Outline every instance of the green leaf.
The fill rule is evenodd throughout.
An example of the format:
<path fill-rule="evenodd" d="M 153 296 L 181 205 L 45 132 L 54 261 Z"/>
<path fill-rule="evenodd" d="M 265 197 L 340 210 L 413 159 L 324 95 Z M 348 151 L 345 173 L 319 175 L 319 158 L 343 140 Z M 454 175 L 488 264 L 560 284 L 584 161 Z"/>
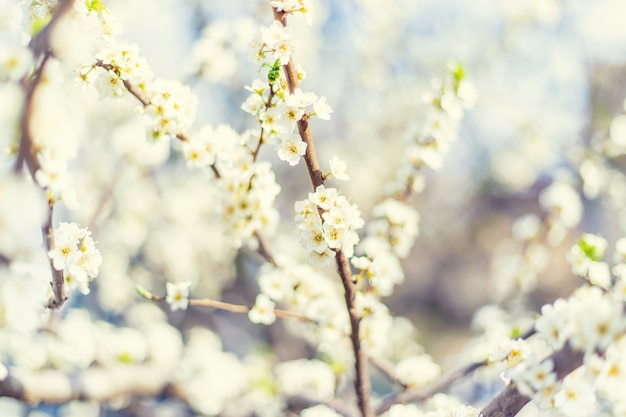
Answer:
<path fill-rule="evenodd" d="M 108 9 L 102 4 L 100 0 L 85 0 L 85 4 L 87 8 L 91 11 L 97 12 L 108 11 Z"/>
<path fill-rule="evenodd" d="M 465 75 L 465 72 L 463 67 L 461 63 L 457 61 L 451 61 L 448 63 L 448 67 L 451 74 L 454 78 L 457 83 L 464 79 Z"/>
<path fill-rule="evenodd" d="M 46 27 L 50 21 L 52 17 L 52 15 L 48 15 L 44 16 L 36 17 L 33 22 L 31 26 L 31 36 L 34 37 Z"/>
<path fill-rule="evenodd" d="M 515 328 L 514 326 L 511 330 L 510 338 L 515 339 L 519 338 L 521 335 L 521 330 L 517 325 Z"/>
<path fill-rule="evenodd" d="M 578 245 L 584 254 L 591 260 L 595 262 L 599 260 L 603 254 L 599 253 L 598 252 L 598 248 L 595 246 L 591 245 L 586 241 L 582 238 L 578 241 Z"/>

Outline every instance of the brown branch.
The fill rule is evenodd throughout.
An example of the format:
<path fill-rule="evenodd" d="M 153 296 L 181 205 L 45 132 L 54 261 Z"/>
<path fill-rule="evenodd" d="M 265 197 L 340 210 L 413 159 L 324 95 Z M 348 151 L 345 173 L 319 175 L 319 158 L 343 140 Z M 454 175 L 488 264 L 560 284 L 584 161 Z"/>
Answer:
<path fill-rule="evenodd" d="M 30 41 L 29 47 L 36 58 L 42 56 L 40 64 L 31 82 L 26 77 L 22 82 L 22 86 L 26 93 L 25 101 L 20 120 L 21 132 L 18 154 L 14 167 L 14 171 L 17 175 L 22 172 L 25 163 L 32 178 L 36 183 L 35 174 L 41 167 L 33 137 L 30 124 L 32 116 L 35 96 L 50 57 L 55 54 L 51 48 L 50 39 L 51 34 L 61 19 L 73 6 L 74 0 L 61 0 L 49 24 Z M 51 285 L 53 295 L 47 307 L 54 308 L 60 308 L 67 298 L 64 288 L 64 279 L 62 271 L 57 271 L 50 260 L 52 278 Z M 42 232 L 48 251 L 54 247 L 53 225 L 52 221 L 53 211 L 53 202 L 49 202 L 49 208 L 47 222 L 42 228 Z"/>
<path fill-rule="evenodd" d="M 267 242 L 262 234 L 257 230 L 254 234 L 257 239 L 259 245 L 257 251 L 266 261 L 270 262 L 274 266 L 278 266 L 274 258 Z"/>
<path fill-rule="evenodd" d="M 33 112 L 34 100 L 37 89 L 40 83 L 47 63 L 52 54 L 47 53 L 43 55 L 42 60 L 36 72 L 34 77 L 29 84 L 27 80 L 23 80 L 22 86 L 26 91 L 26 95 L 20 121 L 21 134 L 20 139 L 18 153 L 14 168 L 14 172 L 18 174 L 22 172 L 25 162 L 32 178 L 35 179 L 35 174 L 41 167 L 40 163 L 37 157 L 37 150 L 32 135 L 30 124 Z"/>
<path fill-rule="evenodd" d="M 372 417 L 373 415 L 370 405 L 371 386 L 367 369 L 367 357 L 360 344 L 360 317 L 355 305 L 356 288 L 352 278 L 352 274 L 348 260 L 342 250 L 335 250 L 335 257 L 339 274 L 344 288 L 345 301 L 350 318 L 351 330 L 351 340 L 355 358 L 355 379 L 354 383 L 358 406 L 362 417 Z M 309 127 L 308 118 L 306 113 L 297 123 L 299 134 L 301 138 L 307 145 L 304 158 L 313 190 L 324 183 L 324 176 L 318 163 Z M 293 93 L 298 87 L 297 73 L 292 58 L 283 68 L 287 81 L 289 92 Z M 280 12 L 273 8 L 274 19 L 286 27 L 286 13 Z"/>
<path fill-rule="evenodd" d="M 318 162 L 309 128 L 308 117 L 306 113 L 297 123 L 298 130 L 301 138 L 307 145 L 304 157 L 312 185 L 314 190 L 320 185 L 324 184 L 324 178 Z M 288 83 L 289 92 L 293 93 L 299 86 L 296 70 L 292 59 L 290 59 L 289 64 L 282 66 Z M 279 21 L 284 26 L 286 26 L 286 14 L 273 8 L 275 20 Z"/>
<path fill-rule="evenodd" d="M 58 24 L 60 20 L 70 9 L 73 6 L 74 0 L 60 0 L 57 8 L 49 23 L 34 37 L 30 41 L 28 46 L 35 58 L 43 57 L 39 66 L 30 84 L 28 77 L 24 78 L 21 83 L 27 94 L 24 109 L 22 113 L 21 124 L 22 131 L 18 158 L 15 171 L 20 172 L 25 159 L 34 152 L 29 126 L 30 117 L 32 113 L 32 102 L 36 88 L 40 82 L 46 64 L 49 58 L 54 55 L 54 51 L 51 49 L 50 40 L 51 33 Z M 34 174 L 30 166 L 31 170 L 31 174 Z M 38 163 L 35 158 L 34 162 Z"/>
<path fill-rule="evenodd" d="M 259 137 L 257 144 L 253 152 L 252 151 L 253 160 L 256 161 L 260 150 L 263 143 L 264 133 L 264 128 L 261 126 Z M 273 85 L 270 81 L 269 88 L 269 93 L 268 98 L 265 103 L 265 110 L 269 109 L 272 105 L 272 101 L 275 95 Z M 260 123 L 262 121 L 259 119 L 256 120 Z"/>
<path fill-rule="evenodd" d="M 369 361 L 373 365 L 392 382 L 399 385 L 404 389 L 406 389 L 407 385 L 399 381 L 397 378 L 394 364 L 390 361 L 383 357 L 377 356 L 368 356 Z"/>
<path fill-rule="evenodd" d="M 42 167 L 37 156 L 37 149 L 34 143 L 30 126 L 33 109 L 35 95 L 39 85 L 44 71 L 51 54 L 46 52 L 32 82 L 27 87 L 27 93 L 21 119 L 21 134 L 18 155 L 14 168 L 16 174 L 21 173 L 25 163 L 33 180 L 36 182 L 35 174 Z M 64 280 L 63 271 L 59 271 L 54 268 L 52 260 L 49 259 L 52 278 L 51 282 L 52 296 L 48 303 L 48 307 L 55 309 L 60 308 L 67 299 L 64 287 Z M 51 250 L 54 246 L 53 207 L 54 202 L 48 201 L 48 210 L 46 223 L 42 227 L 42 234 L 47 250 Z"/>
<path fill-rule="evenodd" d="M 54 266 L 52 258 L 48 257 L 50 267 L 52 274 L 52 279 L 51 283 L 52 295 L 48 303 L 47 307 L 53 309 L 60 309 L 68 298 L 68 297 L 65 291 L 65 282 L 63 270 L 57 270 Z M 48 217 L 46 223 L 42 228 L 42 232 L 46 246 L 49 250 L 55 247 L 54 234 L 54 229 L 52 220 L 53 216 L 53 205 L 51 202 L 49 205 Z"/>
<path fill-rule="evenodd" d="M 235 313 L 246 314 L 253 308 L 246 305 L 235 304 L 219 301 L 207 299 L 189 299 L 189 306 L 203 307 L 207 307 Z M 278 309 L 274 309 L 275 316 L 279 318 L 290 319 L 295 319 L 308 322 L 313 322 L 312 320 L 301 314 L 286 310 Z M 160 296 L 153 294 L 142 287 L 136 286 L 137 292 L 143 297 L 151 301 L 160 302 L 166 302 L 165 297 Z"/>
<path fill-rule="evenodd" d="M 521 394 L 513 384 L 506 388 L 488 404 L 481 410 L 481 416 L 486 417 L 514 417 L 531 399 Z M 554 365 L 554 371 L 560 381 L 567 375 L 582 365 L 583 361 L 584 353 L 573 349 L 567 344 L 565 347 L 549 356 L 546 360 L 552 360 Z"/>

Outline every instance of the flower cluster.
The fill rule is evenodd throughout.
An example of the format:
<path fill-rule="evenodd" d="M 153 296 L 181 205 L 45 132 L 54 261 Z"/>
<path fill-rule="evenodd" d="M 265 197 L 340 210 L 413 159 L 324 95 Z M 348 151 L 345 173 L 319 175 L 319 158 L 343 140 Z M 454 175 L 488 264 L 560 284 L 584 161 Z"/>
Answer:
<path fill-rule="evenodd" d="M 391 199 L 387 199 L 377 205 L 372 210 L 372 215 L 373 219 L 368 223 L 367 232 L 367 236 L 362 245 L 367 253 L 379 253 L 380 251 L 389 252 L 400 258 L 405 258 L 409 253 L 419 232 L 419 214 L 414 208 L 407 204 L 397 200 Z"/>
<path fill-rule="evenodd" d="M 280 187 L 276 182 L 275 176 L 268 162 L 258 162 L 248 166 L 242 164 L 237 171 L 233 170 L 227 171 L 220 181 L 222 191 L 223 205 L 222 219 L 229 227 L 227 231 L 239 246 L 244 242 L 249 242 L 256 231 L 273 231 L 278 221 L 278 214 L 273 202 L 280 191 Z"/>
<path fill-rule="evenodd" d="M 406 358 L 398 362 L 395 367 L 395 375 L 399 382 L 407 386 L 416 388 L 426 386 L 440 376 L 441 372 L 441 367 L 433 361 L 433 360 L 429 355 L 423 354 L 425 355 L 418 355 Z"/>
<path fill-rule="evenodd" d="M 271 0 L 271 4 L 277 11 L 292 14 L 298 12 L 304 14 L 306 19 L 310 23 L 311 0 Z"/>
<path fill-rule="evenodd" d="M 541 315 L 535 322 L 535 328 L 541 340 L 545 341 L 551 349 L 560 350 L 568 343 L 575 350 L 584 352 L 583 366 L 577 371 L 569 375 L 561 382 L 557 377 L 554 363 L 552 359 L 539 360 L 538 354 L 530 354 L 507 373 L 516 384 L 521 393 L 531 398 L 541 409 L 556 409 L 566 416 L 593 415 L 599 397 L 612 403 L 614 407 L 623 407 L 623 396 L 617 393 L 613 384 L 626 380 L 626 372 L 622 365 L 626 356 L 624 331 L 626 330 L 626 318 L 623 307 L 623 294 L 616 288 L 606 292 L 595 286 L 580 287 L 568 300 L 558 299 L 552 304 L 543 305 Z"/>
<path fill-rule="evenodd" d="M 298 164 L 301 156 L 305 155 L 307 146 L 296 131 L 297 121 L 314 116 L 324 120 L 329 120 L 332 110 L 326 102 L 325 97 L 317 97 L 313 92 L 303 92 L 299 87 L 290 92 L 285 76 L 280 72 L 281 66 L 286 66 L 290 62 L 292 53 L 291 40 L 291 30 L 282 26 L 279 22 L 275 21 L 270 27 L 261 28 L 261 33 L 253 43 L 251 51 L 256 56 L 255 61 L 264 60 L 261 68 L 268 67 L 267 83 L 258 79 L 245 88 L 252 93 L 241 106 L 244 111 L 255 116 L 262 129 L 260 143 L 270 142 L 274 144 L 279 158 L 287 162 L 292 166 Z M 296 70 L 298 79 L 304 79 L 304 72 Z"/>
<path fill-rule="evenodd" d="M 292 29 L 281 25 L 279 21 L 275 21 L 268 27 L 262 27 L 259 34 L 253 41 L 251 52 L 251 58 L 258 62 L 258 61 L 269 58 L 271 62 L 278 60 L 281 65 L 287 65 L 289 62 L 294 51 L 293 38 Z"/>
<path fill-rule="evenodd" d="M 53 267 L 58 271 L 62 271 L 67 288 L 71 290 L 77 289 L 84 294 L 89 294 L 89 282 L 93 280 L 98 274 L 98 270 L 102 262 L 102 258 L 91 236 L 91 232 L 84 228 L 80 228 L 76 223 L 69 223 L 61 222 L 58 227 L 54 229 L 53 236 L 54 246 L 49 250 L 48 255 L 52 262 Z"/>
<path fill-rule="evenodd" d="M 299 264 L 280 256 L 277 260 L 280 268 L 267 263 L 263 266 L 258 280 L 261 293 L 258 297 L 250 320 L 263 323 L 265 318 L 269 322 L 273 315 L 273 303 L 279 303 L 292 311 L 303 315 L 312 325 L 294 323 L 288 327 L 297 334 L 302 336 L 319 350 L 340 363 L 346 363 L 345 352 L 341 352 L 337 348 L 337 343 L 348 344 L 349 326 L 348 318 L 339 288 L 339 283 L 324 275 L 305 264 Z"/>
<path fill-rule="evenodd" d="M 229 126 L 219 125 L 214 128 L 206 124 L 182 144 L 182 151 L 190 168 L 205 168 L 213 167 L 219 174 L 218 183 L 222 199 L 222 219 L 230 227 L 226 228 L 238 246 L 247 241 L 259 230 L 272 231 L 277 222 L 278 214 L 274 206 L 274 201 L 280 190 L 269 162 L 256 162 L 251 149 L 254 132 L 248 131 L 240 135 Z"/>
<path fill-rule="evenodd" d="M 166 137 L 173 138 L 190 128 L 195 118 L 197 105 L 198 101 L 196 96 L 191 92 L 190 88 L 175 80 L 164 80 L 158 79 L 148 85 L 147 90 L 147 96 L 149 100 L 149 104 L 145 107 L 143 114 L 148 115 L 149 127 L 149 134 L 152 139 L 157 140 Z"/>
<path fill-rule="evenodd" d="M 298 224 L 298 231 L 301 242 L 309 254 L 311 260 L 318 264 L 328 264 L 334 257 L 334 251 L 342 250 L 348 258 L 354 255 L 354 246 L 360 241 L 356 230 L 363 227 L 364 222 L 357 207 L 349 202 L 345 196 L 340 195 L 337 189 L 319 185 L 313 193 L 309 193 L 308 199 L 295 202 L 296 220 Z"/>
<path fill-rule="evenodd" d="M 439 170 L 443 162 L 443 156 L 449 149 L 451 144 L 457 139 L 461 120 L 464 114 L 465 109 L 471 107 L 475 99 L 475 94 L 473 86 L 466 78 L 463 67 L 458 63 L 454 62 L 449 64 L 447 72 L 432 82 L 432 91 L 424 95 L 424 100 L 428 107 L 428 113 L 419 131 L 409 135 L 404 156 L 394 182 L 388 185 L 388 192 L 393 195 L 405 193 L 407 190 L 413 192 L 421 192 L 425 181 L 422 167 L 427 167 L 434 170 Z"/>
<path fill-rule="evenodd" d="M 557 245 L 562 242 L 568 232 L 577 226 L 582 216 L 583 207 L 580 197 L 570 180 L 557 176 L 554 182 L 540 192 L 539 199 L 541 205 L 545 212 L 541 217 L 535 214 L 526 214 L 516 219 L 512 225 L 511 232 L 514 242 L 510 242 L 518 247 L 520 252 L 511 254 L 503 254 L 495 258 L 492 265 L 493 273 L 493 281 L 496 291 L 496 296 L 500 301 L 513 297 L 519 298 L 533 290 L 537 285 L 539 275 L 548 265 L 550 256 L 549 247 Z M 570 262 L 587 265 L 593 269 L 593 275 L 601 275 L 600 279 L 605 282 L 609 279 L 608 268 L 605 263 L 586 263 L 584 254 L 578 248 L 572 248 L 569 256 Z M 583 273 L 582 269 L 578 269 L 578 273 Z"/>
<path fill-rule="evenodd" d="M 518 389 L 522 394 L 532 398 L 535 403 L 542 408 L 549 408 L 554 396 L 557 391 L 557 385 L 558 381 L 556 373 L 553 372 L 554 365 L 552 360 L 548 359 L 543 361 L 537 361 L 534 357 L 513 368 L 509 373 L 509 377 L 515 382 Z"/>
<path fill-rule="evenodd" d="M 252 93 L 240 107 L 249 114 L 255 115 L 262 129 L 262 143 L 268 142 L 273 143 L 280 159 L 286 161 L 292 166 L 298 164 L 301 156 L 305 154 L 307 145 L 302 140 L 295 129 L 298 121 L 305 117 L 315 116 L 324 120 L 329 120 L 332 110 L 326 102 L 325 97 L 318 97 L 312 92 L 304 92 L 298 88 L 293 93 L 289 93 L 283 77 L 278 74 L 276 80 L 270 80 L 269 84 L 257 79 L 250 86 L 246 87 Z M 279 70 L 279 66 L 276 63 L 270 71 Z M 312 106 L 312 111 L 307 110 Z"/>
<path fill-rule="evenodd" d="M 591 283 L 599 286 L 603 288 L 608 288 L 611 284 L 611 275 L 608 264 L 600 261 L 603 257 L 608 245 L 606 239 L 601 236 L 589 233 L 584 233 L 577 243 L 571 248 L 567 258 L 572 266 L 572 271 L 576 274 L 586 279 Z"/>
<path fill-rule="evenodd" d="M 311 360 L 301 359 L 280 363 L 275 369 L 277 385 L 280 392 L 288 396 L 301 395 L 311 395 L 323 401 L 327 401 L 333 399 L 335 388 L 335 375 L 330 365 L 319 360 Z"/>
<path fill-rule="evenodd" d="M 547 237 L 548 243 L 555 245 L 561 242 L 568 230 L 575 228 L 579 223 L 582 217 L 583 209 L 581 198 L 571 182 L 566 179 L 557 179 L 540 193 L 539 200 L 541 205 L 551 217 L 550 226 Z"/>
<path fill-rule="evenodd" d="M 309 266 L 297 263 L 281 256 L 277 261 L 279 268 L 267 263 L 262 267 L 259 284 L 261 290 L 254 307 L 249 314 L 251 321 L 263 323 L 273 321 L 274 316 L 273 311 L 275 304 L 280 304 L 290 311 L 300 314 L 308 320 L 287 322 L 287 329 L 306 340 L 330 361 L 338 372 L 345 372 L 354 359 L 349 348 L 350 326 L 339 284 L 335 278 L 323 274 Z M 386 360 L 398 361 L 399 376 L 410 385 L 422 385 L 439 375 L 439 368 L 428 356 L 415 353 L 424 351 L 422 347 L 415 342 L 415 329 L 408 320 L 393 317 L 387 308 L 374 293 L 356 292 L 355 307 L 361 319 L 360 335 L 362 346 L 369 354 Z"/>
<path fill-rule="evenodd" d="M 352 257 L 351 263 L 359 272 L 357 276 L 357 281 L 365 277 L 369 286 L 369 290 L 383 296 L 387 296 L 391 295 L 395 287 L 403 282 L 405 278 L 404 272 L 397 256 L 389 252 L 384 252 L 385 246 L 382 246 L 380 252 L 374 251 L 370 241 L 364 246 L 368 249 L 367 256 Z"/>
<path fill-rule="evenodd" d="M 108 38 L 96 55 L 96 62 L 82 67 L 79 72 L 81 80 L 88 86 L 93 86 L 100 95 L 106 97 L 125 97 L 131 94 L 143 104 L 137 108 L 137 113 L 143 116 L 147 136 L 154 141 L 164 138 L 173 138 L 189 129 L 195 119 L 198 100 L 189 87 L 175 80 L 166 80 L 155 77 L 153 72 L 145 59 L 139 55 L 139 49 L 137 45 L 118 41 L 116 38 Z"/>
<path fill-rule="evenodd" d="M 536 322 L 535 326 L 539 334 L 555 349 L 562 347 L 565 341 L 569 341 L 572 347 L 592 354 L 596 349 L 601 351 L 605 349 L 621 335 L 626 327 L 626 319 L 624 315 L 622 301 L 618 295 L 614 295 L 612 292 L 606 293 L 597 287 L 580 287 L 568 301 L 558 300 L 552 305 L 545 305 L 542 309 L 542 315 Z"/>
<path fill-rule="evenodd" d="M 113 38 L 103 46 L 103 47 L 96 55 L 99 65 L 85 67 L 81 71 L 81 76 L 84 81 L 89 83 L 93 83 L 99 93 L 106 97 L 121 97 L 126 93 L 125 81 L 132 84 L 141 91 L 145 93 L 146 86 L 154 79 L 154 73 L 145 59 L 139 55 L 139 49 L 137 45 L 121 42 Z"/>
<path fill-rule="evenodd" d="M 273 323 L 276 318 L 274 311 L 275 303 L 265 294 L 258 294 L 254 306 L 250 310 L 248 314 L 249 319 L 252 323 L 268 325 Z"/>

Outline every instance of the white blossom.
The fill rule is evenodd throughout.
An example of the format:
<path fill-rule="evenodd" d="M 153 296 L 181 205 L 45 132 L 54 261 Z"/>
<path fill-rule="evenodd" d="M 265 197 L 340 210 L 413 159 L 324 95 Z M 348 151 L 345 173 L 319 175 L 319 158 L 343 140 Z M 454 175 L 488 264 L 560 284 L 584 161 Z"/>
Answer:
<path fill-rule="evenodd" d="M 171 311 L 181 310 L 186 310 L 188 306 L 189 302 L 189 289 L 191 285 L 191 281 L 181 281 L 176 283 L 172 283 L 170 282 L 166 283 L 166 301 L 170 306 Z"/>

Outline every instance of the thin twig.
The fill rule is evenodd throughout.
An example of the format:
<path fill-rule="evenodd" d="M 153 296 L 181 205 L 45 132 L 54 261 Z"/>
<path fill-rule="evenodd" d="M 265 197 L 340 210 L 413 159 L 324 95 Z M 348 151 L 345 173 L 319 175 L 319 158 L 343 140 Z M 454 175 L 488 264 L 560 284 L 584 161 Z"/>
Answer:
<path fill-rule="evenodd" d="M 68 297 L 65 291 L 65 280 L 63 270 L 57 270 L 54 266 L 52 258 L 48 257 L 51 271 L 52 273 L 52 279 L 51 283 L 52 295 L 47 306 L 52 309 L 58 309 L 67 301 Z M 42 228 L 42 232 L 46 246 L 49 250 L 55 247 L 53 220 L 53 205 L 51 202 L 49 205 L 48 215 L 46 223 Z"/>
<path fill-rule="evenodd" d="M 440 392 L 442 392 L 455 382 L 469 375 L 481 367 L 488 365 L 488 361 L 482 361 L 473 363 L 444 376 L 431 385 L 421 388 L 413 388 L 390 395 L 382 400 L 381 404 L 376 410 L 375 414 L 380 415 L 389 410 L 394 404 L 401 403 L 417 402 L 425 400 Z"/>
<path fill-rule="evenodd" d="M 264 128 L 261 126 L 259 137 L 255 150 L 252 153 L 253 159 L 255 162 L 257 158 L 262 145 L 264 143 L 263 138 L 264 140 Z M 269 93 L 268 98 L 265 103 L 265 110 L 269 109 L 272 105 L 272 101 L 275 95 L 273 85 L 270 81 L 269 88 Z M 261 120 L 257 119 L 260 124 Z"/>
<path fill-rule="evenodd" d="M 272 265 L 277 266 L 277 264 L 274 258 L 267 242 L 262 234 L 257 230 L 254 234 L 257 239 L 259 245 L 257 251 L 264 259 L 272 264 Z"/>
<path fill-rule="evenodd" d="M 344 288 L 345 301 L 350 318 L 351 330 L 351 339 L 355 360 L 355 379 L 354 383 L 358 406 L 362 417 L 372 417 L 373 415 L 370 405 L 371 386 L 367 369 L 367 358 L 360 342 L 360 317 L 355 304 L 356 288 L 352 278 L 352 274 L 349 263 L 343 251 L 338 249 L 335 256 L 339 274 Z M 301 138 L 307 145 L 304 158 L 313 190 L 324 183 L 324 176 L 318 163 L 309 127 L 308 117 L 306 113 L 297 123 L 298 131 Z M 286 77 L 289 91 L 292 94 L 298 87 L 297 73 L 292 58 L 287 65 L 282 66 Z M 273 8 L 274 19 L 286 27 L 286 14 Z"/>
<path fill-rule="evenodd" d="M 399 385 L 404 389 L 408 387 L 404 384 L 398 380 L 397 375 L 396 377 L 395 367 L 393 363 L 387 359 L 381 356 L 372 356 L 368 356 L 370 362 L 381 372 L 392 382 Z"/>
<path fill-rule="evenodd" d="M 233 313 L 246 314 L 253 308 L 246 305 L 234 304 L 215 300 L 205 299 L 189 299 L 189 306 L 204 307 L 214 308 L 220 310 L 232 312 Z M 313 322 L 312 320 L 299 313 L 281 309 L 275 309 L 274 313 L 276 317 L 287 319 L 295 319 L 308 322 Z M 166 302 L 165 297 L 156 295 L 137 285 L 136 288 L 137 292 L 143 297 L 151 301 L 160 302 Z"/>

